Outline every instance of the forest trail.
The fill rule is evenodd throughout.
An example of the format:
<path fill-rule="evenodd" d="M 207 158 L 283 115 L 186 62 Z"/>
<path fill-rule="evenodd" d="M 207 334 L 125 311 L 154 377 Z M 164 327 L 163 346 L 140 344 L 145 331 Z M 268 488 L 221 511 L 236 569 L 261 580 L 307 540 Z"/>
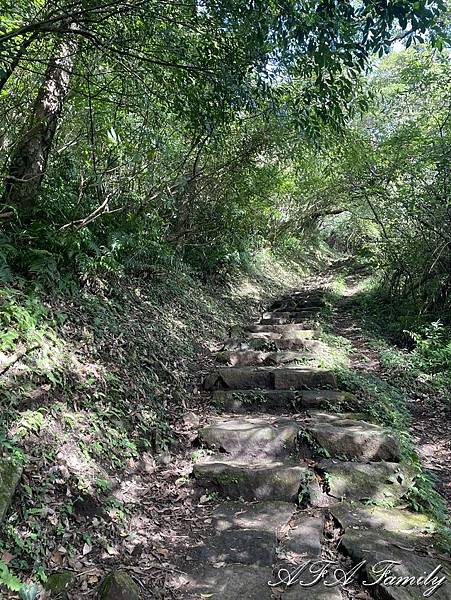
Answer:
<path fill-rule="evenodd" d="M 441 577 L 447 572 L 448 580 L 438 585 L 433 597 L 440 600 L 450 597 L 448 565 L 435 546 L 432 523 L 427 516 L 407 510 L 406 496 L 414 483 L 414 471 L 404 459 L 401 445 L 395 431 L 369 421 L 361 413 L 361 399 L 342 388 L 333 370 L 326 367 L 329 348 L 320 338 L 319 313 L 326 309 L 327 281 L 326 277 L 319 286 L 294 292 L 275 302 L 257 322 L 234 334 L 215 355 L 219 365 L 205 379 L 204 386 L 210 393 L 220 414 L 198 430 L 199 456 L 192 469 L 196 486 L 203 490 L 200 502 L 214 504 L 210 512 L 204 506 L 194 528 L 175 552 L 180 570 L 174 580 L 178 597 L 258 600 L 302 598 L 328 599 L 385 597 L 399 600 L 421 598 L 433 584 L 394 586 L 387 580 L 367 588 L 361 581 L 375 582 L 375 564 L 383 560 L 400 561 L 401 566 L 392 568 L 393 574 L 415 577 L 434 572 Z M 333 561 L 325 580 L 334 581 L 334 570 L 339 567 L 348 571 L 360 563 L 357 577 L 350 577 L 346 584 L 327 587 L 322 582 L 303 590 L 298 581 L 310 582 L 316 577 L 306 570 L 287 587 L 281 581 L 306 561 Z M 350 362 L 353 369 L 378 369 L 377 360 L 369 347 L 355 350 Z M 339 310 L 332 323 L 341 332 L 359 338 L 358 328 Z"/>

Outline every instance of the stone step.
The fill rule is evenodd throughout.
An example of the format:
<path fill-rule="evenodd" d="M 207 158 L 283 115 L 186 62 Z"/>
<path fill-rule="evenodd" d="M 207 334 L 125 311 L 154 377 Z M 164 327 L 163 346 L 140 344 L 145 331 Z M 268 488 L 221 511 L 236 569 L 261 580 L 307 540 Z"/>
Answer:
<path fill-rule="evenodd" d="M 216 354 L 216 357 L 223 358 L 225 352 L 263 352 L 267 354 L 273 354 L 277 352 L 291 351 L 292 349 L 299 350 L 305 353 L 313 353 L 324 354 L 328 351 L 328 346 L 319 340 L 305 339 L 284 339 L 268 340 L 264 339 L 244 340 L 232 340 L 226 343 L 224 349 Z"/>
<path fill-rule="evenodd" d="M 201 486 L 216 492 L 222 496 L 230 499 L 257 500 L 278 500 L 290 502 L 297 502 L 300 488 L 305 488 L 311 480 L 312 472 L 306 465 L 299 461 L 285 459 L 278 461 L 269 461 L 268 459 L 240 460 L 225 455 L 215 455 L 193 465 L 193 475 Z"/>
<path fill-rule="evenodd" d="M 250 333 L 248 338 L 237 338 L 227 340 L 224 344 L 223 351 L 239 351 L 248 350 L 269 351 L 301 349 L 314 350 L 325 346 L 313 338 L 315 332 L 311 330 L 306 330 L 309 336 L 295 336 L 283 337 L 282 334 L 274 333 Z"/>
<path fill-rule="evenodd" d="M 256 340 L 279 341 L 285 340 L 290 341 L 299 341 L 315 339 L 319 337 L 320 333 L 319 329 L 308 329 L 296 330 L 294 331 L 289 329 L 286 333 L 269 331 L 253 332 L 248 332 L 245 339 L 249 342 L 251 340 Z M 290 327 L 289 325 L 281 327 Z"/>
<path fill-rule="evenodd" d="M 320 330 L 318 320 L 312 319 L 310 320 L 306 320 L 299 323 L 277 324 L 262 324 L 258 323 L 247 326 L 245 330 L 252 333 L 279 333 L 283 336 L 286 336 L 307 330 L 315 330 L 318 334 Z"/>
<path fill-rule="evenodd" d="M 355 405 L 357 399 L 350 393 L 331 390 L 215 390 L 213 394 L 213 401 L 217 407 L 227 412 L 245 412 L 255 410 L 262 412 L 278 410 L 298 412 L 303 409 L 325 408 L 339 404 Z"/>
<path fill-rule="evenodd" d="M 270 307 L 270 311 L 277 311 L 282 310 L 289 311 L 302 309 L 307 308 L 321 308 L 326 305 L 326 301 L 324 297 L 320 296 L 307 296 L 305 297 L 291 297 L 275 301 Z"/>
<path fill-rule="evenodd" d="M 269 352 L 254 350 L 243 350 L 239 351 L 221 351 L 216 354 L 216 361 L 226 365 L 243 367 L 260 365 L 267 366 L 274 366 L 283 364 L 298 363 L 303 363 L 308 355 L 308 351 L 301 352 L 289 351 L 279 351 Z"/>
<path fill-rule="evenodd" d="M 326 459 L 318 463 L 316 467 L 326 478 L 328 495 L 338 500 L 361 501 L 373 501 L 395 506 L 414 484 L 415 474 L 413 469 L 407 465 L 386 461 L 364 463 Z"/>
<path fill-rule="evenodd" d="M 311 320 L 315 318 L 318 311 L 314 309 L 306 309 L 302 311 L 284 312 L 269 312 L 263 314 L 260 320 L 260 324 L 296 324 L 301 323 L 307 319 Z"/>
<path fill-rule="evenodd" d="M 248 390 L 253 389 L 296 389 L 336 388 L 336 378 L 331 370 L 309 367 L 284 367 L 222 367 L 213 371 L 205 378 L 204 387 L 207 391 L 222 389 Z"/>
<path fill-rule="evenodd" d="M 427 551 L 417 549 L 433 548 L 435 544 L 432 536 L 418 535 L 412 533 L 384 531 L 380 529 L 356 529 L 348 528 L 341 539 L 341 547 L 351 558 L 355 564 L 362 563 L 361 573 L 367 582 L 375 585 L 368 589 L 374 590 L 375 597 L 390 600 L 419 600 L 426 597 L 431 597 L 435 600 L 449 600 L 451 596 L 451 569 L 449 564 L 437 557 L 427 555 Z M 408 583 L 394 583 L 400 578 Z M 387 561 L 391 562 L 387 573 Z M 385 576 L 381 575 L 385 569 Z"/>
<path fill-rule="evenodd" d="M 284 368 L 274 369 L 274 389 L 291 389 L 296 390 L 322 388 L 336 388 L 337 384 L 335 376 L 332 371 L 325 369 L 310 367 L 299 368 L 295 367 L 291 368 Z"/>
<path fill-rule="evenodd" d="M 209 425 L 199 430 L 198 437 L 201 443 L 206 447 L 231 454 L 235 456 L 246 457 L 266 456 L 274 458 L 286 457 L 295 453 L 297 448 L 297 443 L 300 426 L 295 422 L 285 418 L 267 418 L 267 419 L 244 417 Z"/>
<path fill-rule="evenodd" d="M 209 598 L 213 600 L 273 600 L 274 596 L 268 584 L 272 577 L 272 568 L 240 564 L 231 564 L 218 568 L 212 565 L 206 566 L 199 566 L 197 570 L 188 574 L 184 592 L 178 592 L 178 597 L 184 600 L 197 600 Z"/>
<path fill-rule="evenodd" d="M 383 461 L 400 462 L 400 445 L 396 437 L 381 426 L 358 419 L 358 416 L 334 414 L 334 415 L 322 412 L 312 412 L 310 421 L 304 424 L 305 438 L 310 445 L 324 455 L 346 459 L 355 459 L 361 461 Z"/>
<path fill-rule="evenodd" d="M 228 501 L 220 503 L 213 511 L 212 516 L 214 529 L 217 533 L 227 530 L 243 529 L 270 532 L 275 533 L 277 536 L 281 531 L 289 522 L 296 510 L 296 504 L 280 501 L 266 501 L 249 504 L 237 501 Z"/>

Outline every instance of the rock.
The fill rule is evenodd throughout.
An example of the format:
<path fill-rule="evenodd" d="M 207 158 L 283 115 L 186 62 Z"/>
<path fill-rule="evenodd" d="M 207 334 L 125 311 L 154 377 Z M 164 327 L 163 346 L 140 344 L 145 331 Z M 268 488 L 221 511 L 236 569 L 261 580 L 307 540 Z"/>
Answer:
<path fill-rule="evenodd" d="M 269 366 L 281 364 L 286 364 L 305 361 L 304 360 L 308 353 L 286 351 L 268 352 L 252 350 L 245 350 L 241 351 L 224 351 L 217 354 L 216 358 L 219 362 L 233 366 L 237 366 L 242 367 L 260 365 Z"/>
<path fill-rule="evenodd" d="M 288 456 L 296 451 L 299 426 L 296 422 L 285 419 L 258 419 L 249 417 L 222 422 L 205 427 L 199 431 L 199 440 L 205 445 L 231 454 L 243 456 L 251 456 L 264 455 L 274 457 Z"/>
<path fill-rule="evenodd" d="M 320 332 L 315 329 L 301 329 L 293 330 L 289 329 L 285 332 L 266 331 L 254 332 L 248 332 L 247 337 L 249 341 L 258 341 L 262 340 L 268 342 L 279 342 L 283 340 L 301 343 L 306 340 L 311 340 L 317 337 Z M 292 326 L 288 325 L 289 326 L 281 326 L 290 328 Z"/>
<path fill-rule="evenodd" d="M 250 410 L 267 411 L 281 410 L 285 411 L 298 411 L 301 409 L 303 402 L 302 392 L 289 390 L 218 390 L 213 393 L 213 402 L 220 408 L 226 411 L 233 412 L 245 412 Z"/>
<path fill-rule="evenodd" d="M 184 597 L 197 600 L 204 598 L 211 598 L 215 600 L 271 600 L 272 596 L 268 582 L 272 577 L 272 569 L 268 567 L 263 567 L 243 565 L 232 565 L 216 569 L 212 567 L 201 568 L 195 573 L 190 574 L 188 592 Z"/>
<path fill-rule="evenodd" d="M 382 529 L 388 531 L 402 533 L 403 535 L 429 533 L 435 532 L 435 524 L 425 515 L 404 510 L 379 506 L 344 503 L 339 503 L 329 509 L 334 518 L 338 520 L 343 529 Z"/>
<path fill-rule="evenodd" d="M 279 500 L 291 502 L 297 501 L 299 491 L 302 485 L 309 481 L 311 477 L 311 472 L 307 467 L 296 462 L 286 461 L 274 462 L 264 461 L 236 461 L 216 456 L 195 464 L 193 468 L 193 473 L 199 484 L 207 488 L 217 491 L 224 497 L 228 497 L 232 499 L 257 500 Z"/>
<path fill-rule="evenodd" d="M 249 504 L 238 502 L 223 502 L 212 512 L 214 529 L 219 532 L 231 529 L 245 529 L 263 531 L 278 534 L 282 529 L 290 520 L 296 510 L 296 506 L 291 503 L 280 501 L 268 501 Z"/>
<path fill-rule="evenodd" d="M 357 400 L 355 396 L 348 392 L 329 390 L 302 390 L 302 400 L 303 404 L 306 408 L 325 407 L 335 408 L 340 405 L 353 406 L 357 404 Z"/>
<path fill-rule="evenodd" d="M 337 499 L 345 499 L 357 501 L 368 499 L 392 505 L 396 504 L 412 486 L 414 482 L 414 471 L 406 465 L 402 465 L 398 463 L 380 462 L 364 463 L 323 460 L 316 467 L 325 474 L 329 494 Z"/>
<path fill-rule="evenodd" d="M 320 583 L 318 583 L 312 587 L 306 588 L 302 588 L 298 585 L 295 584 L 286 590 L 282 597 L 285 600 L 299 600 L 304 597 L 307 600 L 342 600 L 343 596 L 341 590 L 337 587 L 326 587 Z"/>
<path fill-rule="evenodd" d="M 317 320 L 311 319 L 309 320 L 305 320 L 300 323 L 282 324 L 256 324 L 250 325 L 245 329 L 252 333 L 265 333 L 269 332 L 276 333 L 280 333 L 283 335 L 290 335 L 305 330 L 315 330 L 318 334 L 320 330 Z"/>
<path fill-rule="evenodd" d="M 295 324 L 301 323 L 306 320 L 311 321 L 317 316 L 318 308 L 313 307 L 307 309 L 290 312 L 275 312 L 264 313 L 260 320 L 260 324 L 267 325 L 272 325 Z"/>
<path fill-rule="evenodd" d="M 262 531 L 247 529 L 230 529 L 222 532 L 215 536 L 209 538 L 206 544 L 193 548 L 189 553 L 190 557 L 195 560 L 202 562 L 217 563 L 221 562 L 230 563 L 236 563 L 263 566 L 271 566 L 274 559 L 277 542 L 277 538 L 274 532 Z"/>
<path fill-rule="evenodd" d="M 401 563 L 391 566 L 384 564 L 381 568 L 388 568 L 395 577 L 419 578 L 432 573 L 435 569 L 439 569 L 434 576 L 438 579 L 444 576 L 447 581 L 433 593 L 434 600 L 448 600 L 451 596 L 450 578 L 451 574 L 450 569 L 446 562 L 415 552 L 417 546 L 423 546 L 432 540 L 419 536 L 402 534 L 383 531 L 379 529 L 358 530 L 348 529 L 341 539 L 341 547 L 350 555 L 354 562 L 365 561 L 363 568 L 364 579 L 369 582 L 382 581 L 374 587 L 366 588 L 373 591 L 380 597 L 396 600 L 423 600 L 425 591 L 431 588 L 432 582 L 427 585 L 417 585 L 413 582 L 409 585 L 402 587 L 387 584 L 387 580 L 375 574 L 374 569 L 377 563 L 388 560 Z M 381 565 L 376 568 L 380 569 Z"/>
<path fill-rule="evenodd" d="M 122 571 L 114 571 L 105 577 L 100 587 L 98 596 L 98 600 L 140 600 L 140 590 L 129 575 Z"/>
<path fill-rule="evenodd" d="M 320 308 L 325 306 L 326 302 L 324 297 L 318 296 L 309 296 L 307 297 L 292 297 L 278 300 L 271 305 L 270 310 L 275 311 L 295 311 L 301 309 Z"/>
<path fill-rule="evenodd" d="M 76 575 L 73 571 L 63 570 L 62 571 L 56 572 L 49 575 L 47 580 L 43 586 L 51 598 L 57 598 L 60 600 L 67 600 L 67 591 L 69 590 L 75 579 Z"/>
<path fill-rule="evenodd" d="M 239 389 L 270 388 L 274 388 L 274 376 L 272 370 L 267 368 L 261 368 L 243 367 L 239 368 L 229 367 L 224 367 L 210 373 L 206 378 L 204 382 L 204 387 L 206 390 L 225 389 Z"/>
<path fill-rule="evenodd" d="M 2 522 L 9 508 L 16 489 L 22 475 L 22 466 L 16 461 L 15 461 L 10 457 L 0 457 L 0 523 Z"/>
<path fill-rule="evenodd" d="M 325 387 L 336 388 L 336 379 L 334 373 L 328 370 L 317 368 L 281 368 L 274 371 L 274 385 L 275 389 L 291 389 L 320 388 Z"/>
<path fill-rule="evenodd" d="M 398 440 L 391 434 L 386 431 L 383 427 L 360 420 L 349 418 L 342 415 L 331 415 L 326 413 L 312 412 L 312 421 L 304 426 L 307 437 L 314 441 L 313 443 L 333 457 L 353 458 L 366 461 L 378 461 L 382 460 L 399 462 L 400 456 L 400 448 Z"/>
<path fill-rule="evenodd" d="M 294 522 L 282 542 L 282 549 L 284 553 L 288 553 L 298 559 L 303 557 L 306 558 L 318 558 L 321 554 L 321 544 L 324 526 L 324 515 L 320 514 L 316 516 L 311 516 L 301 513 L 296 516 Z"/>
<path fill-rule="evenodd" d="M 356 399 L 351 393 L 328 390 L 215 390 L 213 394 L 213 400 L 217 407 L 229 412 L 243 413 L 250 410 L 263 412 L 277 410 L 298 412 L 303 409 L 327 408 L 343 404 L 347 406 L 356 404 Z"/>

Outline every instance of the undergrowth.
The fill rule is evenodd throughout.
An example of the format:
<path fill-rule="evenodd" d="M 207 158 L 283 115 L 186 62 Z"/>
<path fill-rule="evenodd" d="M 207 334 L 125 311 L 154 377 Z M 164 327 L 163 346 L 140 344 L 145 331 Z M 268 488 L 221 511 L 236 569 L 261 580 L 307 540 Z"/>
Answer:
<path fill-rule="evenodd" d="M 0 297 L 0 366 L 1 376 L 0 454 L 17 454 L 24 464 L 24 472 L 0 539 L 0 556 L 8 556 L 0 583 L 16 582 L 16 576 L 43 582 L 47 573 L 62 563 L 73 565 L 87 544 L 109 553 L 110 537 L 126 536 L 130 508 L 118 493 L 123 479 L 128 477 L 143 456 L 177 451 L 180 444 L 177 431 L 191 398 L 198 394 L 202 377 L 210 368 L 210 348 L 226 337 L 230 326 L 243 324 L 274 296 L 299 285 L 302 270 L 294 264 L 284 267 L 266 254 L 248 271 L 220 284 L 202 281 L 183 271 L 171 271 L 150 277 L 136 276 L 96 279 L 83 287 L 52 291 L 24 279 L 2 289 Z M 97 516 L 85 526 L 80 525 L 80 511 L 87 507 Z"/>
<path fill-rule="evenodd" d="M 402 304 L 398 308 L 386 302 L 382 302 L 377 280 L 371 277 L 358 280 L 357 291 L 346 299 L 348 309 L 356 315 L 368 344 L 377 352 L 381 368 L 380 372 L 350 369 L 346 366 L 343 358 L 335 366 L 339 385 L 356 394 L 359 408 L 369 421 L 394 429 L 401 445 L 402 460 L 411 464 L 416 472 L 415 482 L 405 498 L 411 510 L 427 513 L 436 520 L 438 535 L 438 545 L 447 552 L 451 547 L 451 539 L 446 502 L 436 489 L 432 477 L 423 469 L 408 430 L 412 419 L 408 404 L 408 395 L 417 394 L 430 395 L 435 401 L 449 406 L 450 399 L 449 388 L 451 380 L 451 357 L 450 329 L 439 321 L 427 322 L 427 318 L 423 315 L 413 319 L 411 314 L 404 314 Z M 345 280 L 341 274 L 332 285 L 328 295 L 331 303 L 339 301 L 345 288 Z M 352 348 L 345 342 L 339 343 L 340 338 L 332 336 L 332 341 L 339 345 L 342 353 L 348 354 Z M 329 327 L 332 316 L 331 311 L 324 311 L 323 316 L 325 330 Z M 331 338 L 330 334 L 324 334 L 323 339 Z M 411 330 L 403 329 L 409 323 Z"/>

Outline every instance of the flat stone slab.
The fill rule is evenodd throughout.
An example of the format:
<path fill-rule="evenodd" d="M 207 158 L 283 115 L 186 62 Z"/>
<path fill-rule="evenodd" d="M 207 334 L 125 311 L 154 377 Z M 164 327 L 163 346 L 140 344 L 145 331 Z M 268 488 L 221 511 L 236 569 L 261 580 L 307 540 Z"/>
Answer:
<path fill-rule="evenodd" d="M 303 329 L 293 330 L 288 326 L 283 326 L 290 328 L 285 332 L 264 331 L 256 332 L 247 332 L 247 341 L 254 341 L 260 340 L 267 341 L 283 341 L 281 340 L 296 342 L 301 342 L 305 340 L 311 340 L 315 339 L 319 336 L 320 332 L 318 329 Z"/>
<path fill-rule="evenodd" d="M 329 509 L 331 513 L 339 522 L 343 529 L 378 529 L 400 533 L 404 535 L 430 533 L 434 532 L 435 528 L 435 524 L 425 515 L 418 513 L 414 513 L 406 510 L 372 505 L 350 504 L 345 502 L 333 506 Z"/>
<path fill-rule="evenodd" d="M 253 529 L 230 529 L 222 532 L 215 536 L 210 537 L 207 541 L 205 545 L 201 545 L 194 548 L 188 553 L 191 558 L 200 562 L 219 563 L 235 563 L 262 566 L 271 566 L 274 560 L 277 543 L 277 538 L 275 532 L 261 531 Z"/>
<path fill-rule="evenodd" d="M 213 512 L 213 525 L 216 531 L 220 532 L 232 529 L 247 529 L 273 533 L 278 534 L 285 527 L 292 517 L 297 507 L 292 503 L 280 501 L 267 501 L 249 504 L 240 502 L 222 502 Z"/>
<path fill-rule="evenodd" d="M 275 389 L 288 389 L 323 388 L 336 388 L 337 384 L 335 376 L 332 371 L 325 369 L 315 368 L 281 368 L 274 371 L 274 385 Z"/>
<path fill-rule="evenodd" d="M 324 390 L 304 390 L 301 392 L 302 396 L 303 404 L 306 408 L 325 407 L 329 407 L 336 410 L 336 407 L 341 405 L 354 406 L 357 404 L 357 399 L 352 393 L 340 391 L 323 389 Z"/>
<path fill-rule="evenodd" d="M 274 388 L 274 379 L 273 370 L 266 368 L 244 367 L 224 367 L 211 372 L 206 378 L 204 382 L 204 387 L 206 390 L 223 389 L 259 389 L 264 388 L 269 389 Z"/>
<path fill-rule="evenodd" d="M 319 309 L 315 308 L 308 309 L 305 309 L 301 311 L 285 312 L 272 312 L 263 314 L 260 320 L 260 324 L 267 325 L 272 325 L 295 324 L 301 323 L 307 320 L 311 321 L 311 320 L 315 319 Z"/>
<path fill-rule="evenodd" d="M 285 337 L 278 333 L 263 332 L 259 333 L 249 333 L 247 338 L 235 338 L 227 340 L 224 344 L 223 350 L 218 354 L 221 355 L 223 351 L 231 351 L 236 352 L 240 351 L 253 350 L 265 352 L 272 352 L 282 350 L 297 350 L 313 351 L 318 347 L 319 341 L 314 339 L 315 332 L 312 330 L 307 330 L 298 332 Z M 299 334 L 307 334 L 306 336 L 298 335 Z"/>
<path fill-rule="evenodd" d="M 204 381 L 205 390 L 228 389 L 242 390 L 247 389 L 295 389 L 336 388 L 336 377 L 330 370 L 312 367 L 223 367 L 211 372 Z"/>
<path fill-rule="evenodd" d="M 332 457 L 354 458 L 364 461 L 377 461 L 381 460 L 399 462 L 400 456 L 400 445 L 394 435 L 386 431 L 383 427 L 360 420 L 348 418 L 342 415 L 334 415 L 312 411 L 312 420 L 304 425 L 306 433 L 315 443 Z"/>
<path fill-rule="evenodd" d="M 262 419 L 248 417 L 235 419 L 210 425 L 199 430 L 199 440 L 208 447 L 223 451 L 234 455 L 245 456 L 260 456 L 281 457 L 294 454 L 297 448 L 297 442 L 299 426 L 296 422 L 282 418 L 276 419 L 272 418 Z"/>
<path fill-rule="evenodd" d="M 270 308 L 271 311 L 294 311 L 305 308 L 320 308 L 326 306 L 326 300 L 321 296 L 309 296 L 307 297 L 292 297 L 284 299 L 281 299 L 273 303 Z"/>
<path fill-rule="evenodd" d="M 319 325 L 317 320 L 311 319 L 309 320 L 305 320 L 301 323 L 281 324 L 253 324 L 246 327 L 246 331 L 253 333 L 279 333 L 284 336 L 291 335 L 304 330 L 314 330 L 318 333 L 320 330 Z"/>
<path fill-rule="evenodd" d="M 306 558 L 319 558 L 321 554 L 321 543 L 323 535 L 324 525 L 324 515 L 320 514 L 312 516 L 301 513 L 295 516 L 293 525 L 288 531 L 287 535 L 281 543 L 282 550 L 285 555 L 285 558 L 289 558 L 297 560 L 299 565 L 299 559 Z"/>
<path fill-rule="evenodd" d="M 272 352 L 254 350 L 222 351 L 216 354 L 216 359 L 218 362 L 232 366 L 242 366 L 242 367 L 259 365 L 274 366 L 281 364 L 286 364 L 300 362 L 304 362 L 309 351 L 304 349 L 304 352 L 286 351 L 270 351 Z"/>
<path fill-rule="evenodd" d="M 378 596 L 394 600 L 417 600 L 424 599 L 423 595 L 427 589 L 431 589 L 431 581 L 426 585 L 418 585 L 412 580 L 410 585 L 400 586 L 393 585 L 394 580 L 390 581 L 378 574 L 374 574 L 373 567 L 382 561 L 392 561 L 401 563 L 389 567 L 391 572 L 387 577 L 392 576 L 406 578 L 419 578 L 429 574 L 439 568 L 438 572 L 433 575 L 437 581 L 444 576 L 447 581 L 432 594 L 433 600 L 448 600 L 451 596 L 451 588 L 450 583 L 451 573 L 449 564 L 416 551 L 417 546 L 422 547 L 428 542 L 427 538 L 372 529 L 366 530 L 357 530 L 349 529 L 342 538 L 341 546 L 355 562 L 366 561 L 363 570 L 364 579 L 370 582 L 381 581 L 375 586 L 366 588 L 374 591 Z M 377 569 L 381 568 L 380 564 Z"/>
<path fill-rule="evenodd" d="M 297 502 L 298 493 L 302 485 L 311 478 L 311 472 L 307 466 L 294 462 L 286 461 L 235 461 L 221 457 L 214 456 L 208 458 L 204 461 L 195 464 L 193 468 L 193 474 L 200 485 L 218 492 L 222 496 L 232 499 L 255 500 L 279 500 L 291 502 Z"/>
<path fill-rule="evenodd" d="M 18 484 L 22 475 L 22 466 L 11 458 L 9 457 L 0 457 L 0 523 L 3 521 L 9 508 Z"/>
<path fill-rule="evenodd" d="M 217 407 L 230 412 L 244 413 L 251 410 L 256 410 L 263 411 L 267 410 L 272 411 L 276 410 L 291 411 L 299 411 L 302 405 L 302 392 L 289 390 L 217 390 L 213 392 L 213 401 Z M 316 403 L 315 407 L 320 406 Z"/>
<path fill-rule="evenodd" d="M 352 405 L 356 403 L 355 397 L 351 393 L 329 390 L 215 390 L 213 394 L 213 401 L 218 408 L 229 412 L 244 413 L 257 410 L 261 412 L 281 410 L 285 412 L 290 411 L 298 412 L 303 409 L 307 410 L 311 409 L 326 408 L 333 409 L 335 405 Z"/>
<path fill-rule="evenodd" d="M 348 462 L 329 460 L 324 460 L 317 464 L 317 468 L 326 474 L 328 494 L 337 499 L 345 499 L 358 501 L 367 499 L 394 505 L 400 500 L 413 485 L 414 481 L 414 471 L 406 465 L 402 465 L 383 461 L 367 463 Z"/>
<path fill-rule="evenodd" d="M 303 588 L 295 584 L 286 589 L 282 597 L 285 600 L 342 600 L 343 596 L 341 590 L 337 587 L 326 587 L 321 583 L 319 583 L 309 588 Z"/>
<path fill-rule="evenodd" d="M 189 575 L 189 583 L 184 598 L 199 600 L 203 598 L 210 598 L 214 600 L 269 600 L 273 598 L 268 582 L 272 576 L 272 568 L 246 565 L 230 565 L 218 568 L 207 567 Z"/>

